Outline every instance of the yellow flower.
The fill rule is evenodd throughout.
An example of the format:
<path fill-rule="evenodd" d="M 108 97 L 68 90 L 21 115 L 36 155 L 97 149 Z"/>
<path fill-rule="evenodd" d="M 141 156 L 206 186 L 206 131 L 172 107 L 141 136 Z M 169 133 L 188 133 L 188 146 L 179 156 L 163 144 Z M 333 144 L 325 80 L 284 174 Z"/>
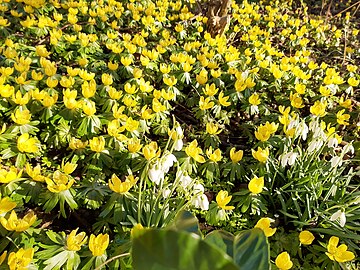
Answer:
<path fill-rule="evenodd" d="M 1 264 L 5 261 L 7 254 L 7 252 L 6 249 L 0 257 L 0 265 L 3 265 Z"/>
<path fill-rule="evenodd" d="M 45 93 L 42 101 L 43 106 L 48 108 L 52 106 L 56 103 L 58 98 L 58 94 L 56 94 L 53 96 L 51 96 L 47 93 Z"/>
<path fill-rule="evenodd" d="M 126 177 L 125 181 L 121 181 L 114 173 L 108 183 L 110 189 L 115 192 L 121 194 L 127 193 L 136 183 L 138 179 L 139 178 L 134 178 L 134 176 L 132 174 Z"/>
<path fill-rule="evenodd" d="M 346 244 L 342 244 L 338 247 L 339 239 L 339 238 L 335 236 L 332 236 L 329 241 L 328 245 L 327 246 L 327 250 L 326 254 L 331 260 L 336 261 L 341 263 L 350 261 L 354 259 L 356 255 L 352 252 L 347 250 L 347 246 Z"/>
<path fill-rule="evenodd" d="M 71 174 L 76 169 L 78 165 L 73 163 L 67 162 L 64 164 L 64 160 L 61 165 L 61 170 L 66 174 Z"/>
<path fill-rule="evenodd" d="M 14 100 L 12 101 L 18 105 L 26 105 L 29 101 L 31 97 L 29 93 L 25 93 L 23 96 L 20 91 L 17 91 L 16 94 L 13 94 L 12 100 Z"/>
<path fill-rule="evenodd" d="M 59 193 L 65 190 L 66 190 L 70 189 L 74 182 L 74 179 L 70 177 L 70 176 L 63 173 L 58 170 L 56 170 L 53 174 L 52 180 L 49 178 L 45 178 L 48 190 L 54 193 Z"/>
<path fill-rule="evenodd" d="M 208 122 L 206 125 L 206 132 L 211 135 L 216 135 L 220 133 L 221 133 L 222 130 L 218 130 L 219 128 L 219 126 L 217 124 L 212 122 Z"/>
<path fill-rule="evenodd" d="M 222 190 L 217 194 L 216 199 L 216 201 L 219 207 L 225 210 L 232 210 L 236 207 L 232 206 L 227 206 L 227 205 L 231 200 L 232 196 L 228 196 L 228 192 L 223 190 Z"/>
<path fill-rule="evenodd" d="M 214 106 L 214 102 L 210 100 L 210 97 L 207 97 L 206 99 L 202 96 L 201 95 L 199 103 L 199 107 L 201 110 L 205 110 L 210 109 Z"/>
<path fill-rule="evenodd" d="M 268 130 L 266 126 L 260 125 L 257 130 L 256 132 L 255 130 L 255 137 L 259 140 L 264 142 L 268 140 L 269 139 L 271 135 L 270 130 Z"/>
<path fill-rule="evenodd" d="M 295 108 L 302 108 L 304 107 L 302 98 L 301 97 L 299 93 L 295 93 L 294 95 L 291 91 L 290 95 L 290 99 L 291 105 L 292 106 Z"/>
<path fill-rule="evenodd" d="M 82 89 L 82 94 L 84 97 L 88 99 L 94 96 L 96 92 L 96 83 L 94 79 L 90 79 L 92 80 L 86 81 L 84 82 L 81 87 Z"/>
<path fill-rule="evenodd" d="M 29 123 L 31 118 L 31 114 L 29 110 L 23 110 L 19 108 L 15 110 L 15 115 L 13 112 L 11 115 L 12 120 L 17 124 L 20 125 L 24 125 Z"/>
<path fill-rule="evenodd" d="M 275 234 L 276 230 L 276 228 L 271 228 L 271 222 L 273 222 L 273 220 L 269 218 L 262 218 L 256 223 L 255 228 L 259 228 L 263 230 L 266 237 L 269 237 Z"/>
<path fill-rule="evenodd" d="M 41 174 L 41 166 L 39 165 L 33 168 L 32 167 L 28 162 L 26 165 L 26 173 L 35 181 L 43 182 L 45 181 L 45 177 L 42 175 Z"/>
<path fill-rule="evenodd" d="M 233 163 L 237 163 L 242 160 L 243 156 L 243 150 L 238 150 L 237 152 L 235 147 L 233 147 L 232 149 L 231 147 L 230 154 L 230 159 L 231 159 Z"/>
<path fill-rule="evenodd" d="M 222 158 L 221 150 L 220 149 L 216 149 L 214 152 L 212 148 L 210 145 L 209 149 L 206 150 L 206 153 L 209 159 L 214 162 L 219 162 Z"/>
<path fill-rule="evenodd" d="M 14 95 L 15 91 L 15 88 L 14 87 L 9 85 L 10 84 L 2 85 L 0 83 L 0 95 L 5 98 L 8 98 Z"/>
<path fill-rule="evenodd" d="M 316 101 L 310 108 L 310 111 L 313 115 L 321 117 L 325 116 L 326 112 L 327 103 L 326 101 L 324 102 L 320 101 Z"/>
<path fill-rule="evenodd" d="M 88 116 L 91 116 L 95 114 L 96 113 L 96 109 L 95 102 L 92 101 L 86 100 L 83 104 L 82 108 L 84 113 Z"/>
<path fill-rule="evenodd" d="M 86 233 L 84 232 L 82 232 L 78 234 L 77 233 L 78 228 L 76 229 L 71 231 L 71 232 L 67 238 L 66 241 L 66 246 L 67 250 L 74 251 L 78 251 L 82 248 L 80 247 L 85 244 L 87 239 Z"/>
<path fill-rule="evenodd" d="M 289 254 L 286 252 L 282 252 L 282 253 L 278 255 L 275 261 L 276 266 L 281 270 L 287 270 L 293 267 L 293 263 L 290 258 Z"/>
<path fill-rule="evenodd" d="M 21 232 L 26 231 L 29 227 L 33 225 L 33 224 L 36 220 L 36 216 L 32 210 L 21 219 L 18 219 L 17 215 L 13 209 L 8 219 L 3 218 L 5 217 L 0 217 L 0 222 L 1 224 L 6 230 L 11 231 Z"/>
<path fill-rule="evenodd" d="M 98 153 L 102 152 L 105 148 L 105 141 L 104 137 L 100 136 L 101 137 L 94 137 L 93 139 L 89 140 L 90 148 L 93 151 Z"/>
<path fill-rule="evenodd" d="M 310 232 L 306 230 L 301 232 L 300 232 L 299 236 L 299 240 L 301 244 L 305 245 L 309 245 L 312 244 L 313 240 L 315 239 L 314 235 Z"/>
<path fill-rule="evenodd" d="M 108 89 L 108 93 L 111 99 L 116 100 L 120 99 L 122 96 L 122 91 L 118 91 L 113 87 L 109 87 Z"/>
<path fill-rule="evenodd" d="M 258 194 L 261 193 L 264 186 L 264 177 L 259 177 L 259 178 L 255 176 L 249 183 L 248 186 L 249 191 L 254 194 Z"/>
<path fill-rule="evenodd" d="M 22 170 L 18 172 L 17 168 L 13 166 L 11 166 L 9 170 L 4 169 L 0 169 L 0 183 L 9 183 L 14 180 L 20 178 L 21 178 L 22 172 Z"/>
<path fill-rule="evenodd" d="M 76 138 L 72 137 L 69 143 L 69 147 L 73 150 L 83 149 L 87 146 L 88 142 L 86 141 L 87 142 L 82 142 L 82 141 Z"/>
<path fill-rule="evenodd" d="M 350 119 L 350 115 L 348 114 L 344 114 L 345 110 L 346 109 L 343 109 L 338 112 L 337 111 L 336 117 L 337 115 L 337 123 L 341 125 L 349 125 L 349 122 L 345 122 Z"/>
<path fill-rule="evenodd" d="M 228 102 L 229 96 L 225 96 L 224 98 L 224 94 L 222 90 L 219 94 L 218 98 L 219 102 L 222 106 L 226 107 L 232 104 L 230 103 L 232 102 Z"/>
<path fill-rule="evenodd" d="M 114 63 L 110 61 L 109 63 L 108 61 L 108 68 L 113 71 L 117 70 L 119 65 L 117 64 L 119 63 Z"/>
<path fill-rule="evenodd" d="M 129 66 L 132 62 L 133 61 L 132 58 L 128 57 L 121 57 L 121 62 L 125 67 Z"/>
<path fill-rule="evenodd" d="M 34 255 L 34 250 L 33 248 L 25 249 L 21 248 L 16 252 L 11 252 L 9 255 L 8 259 L 8 263 L 10 270 L 21 270 L 28 269 L 28 266 L 32 260 L 32 259 Z"/>
<path fill-rule="evenodd" d="M 203 89 L 204 94 L 208 96 L 213 96 L 218 92 L 218 88 L 216 88 L 216 86 L 213 82 L 210 86 L 207 84 L 205 85 L 205 89 Z"/>
<path fill-rule="evenodd" d="M 20 135 L 18 139 L 17 140 L 17 147 L 20 152 L 34 153 L 38 151 L 39 150 L 37 145 L 38 141 L 34 138 L 30 138 L 29 134 L 27 133 L 23 133 L 25 134 Z"/>
<path fill-rule="evenodd" d="M 175 85 L 177 83 L 177 79 L 173 76 L 169 77 L 163 77 L 163 82 L 167 85 L 171 87 Z"/>
<path fill-rule="evenodd" d="M 151 143 L 143 147 L 142 152 L 145 158 L 149 161 L 155 157 L 156 157 L 160 156 L 161 150 L 162 149 L 158 149 L 158 146 L 156 142 L 151 142 Z"/>
<path fill-rule="evenodd" d="M 113 80 L 112 75 L 104 73 L 103 75 L 102 73 L 101 80 L 102 78 L 102 83 L 106 86 L 108 86 L 112 84 L 113 82 Z"/>
<path fill-rule="evenodd" d="M 252 149 L 252 154 L 254 158 L 260 162 L 265 163 L 269 155 L 269 149 L 267 148 L 263 149 L 260 147 L 259 146 L 257 151 L 256 151 Z"/>
<path fill-rule="evenodd" d="M 258 94 L 256 93 L 255 93 L 251 95 L 248 100 L 251 105 L 259 105 L 261 102 Z"/>
<path fill-rule="evenodd" d="M 354 77 L 350 77 L 347 82 L 348 82 L 349 85 L 355 87 L 357 87 L 359 84 L 360 80 L 356 80 L 356 78 Z"/>
<path fill-rule="evenodd" d="M 96 236 L 92 234 L 90 235 L 89 244 L 89 248 L 93 255 L 94 256 L 100 256 L 104 254 L 109 244 L 109 235 L 107 234 L 100 234 L 97 236 Z"/>
<path fill-rule="evenodd" d="M 186 154 L 190 157 L 191 157 L 196 161 L 200 163 L 204 163 L 205 162 L 205 158 L 202 155 L 203 152 L 201 148 L 196 145 L 198 145 L 197 140 L 195 140 L 191 142 L 185 149 Z"/>
<path fill-rule="evenodd" d="M 136 153 L 142 148 L 142 144 L 140 144 L 140 140 L 136 138 L 132 138 L 128 140 L 127 145 L 128 149 L 130 153 Z"/>
<path fill-rule="evenodd" d="M 17 204 L 16 203 L 11 201 L 9 197 L 5 197 L 0 200 L 0 217 L 4 216 L 5 214 L 15 208 Z M 1 262 L 0 264 L 1 266 Z"/>
<path fill-rule="evenodd" d="M 352 108 L 351 107 L 352 102 L 351 99 L 348 99 L 344 100 L 344 97 L 341 97 L 339 101 L 339 105 L 348 109 Z"/>

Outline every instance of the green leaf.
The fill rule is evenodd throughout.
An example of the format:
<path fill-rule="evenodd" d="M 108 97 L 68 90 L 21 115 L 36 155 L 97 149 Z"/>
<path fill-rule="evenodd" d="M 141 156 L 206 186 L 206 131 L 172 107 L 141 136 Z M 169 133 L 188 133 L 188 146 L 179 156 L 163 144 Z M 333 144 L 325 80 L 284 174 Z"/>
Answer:
<path fill-rule="evenodd" d="M 239 269 L 232 261 L 228 255 L 216 248 L 215 248 L 204 241 L 197 235 L 183 232 L 179 232 L 168 230 L 164 230 L 148 229 L 141 235 L 133 239 L 133 247 L 132 251 L 133 265 L 134 269 L 141 270 L 186 270 L 190 269 L 205 270 L 234 270 Z"/>
<path fill-rule="evenodd" d="M 269 263 L 270 259 L 269 246 L 267 238 L 261 229 L 256 228 L 248 230 L 241 232 L 235 236 L 234 243 L 234 260 L 237 266 L 241 269 L 261 269 L 263 270 L 271 268 Z"/>
<path fill-rule="evenodd" d="M 197 235 L 201 236 L 201 232 L 199 228 L 199 225 L 198 220 L 191 212 L 187 211 L 180 211 L 176 216 L 170 228 L 171 229 L 178 231 L 185 231 L 191 233 L 197 234 Z"/>
<path fill-rule="evenodd" d="M 220 230 L 215 230 L 206 235 L 205 240 L 206 242 L 215 247 L 219 248 L 231 257 L 233 257 L 233 249 L 234 235 L 226 231 Z"/>

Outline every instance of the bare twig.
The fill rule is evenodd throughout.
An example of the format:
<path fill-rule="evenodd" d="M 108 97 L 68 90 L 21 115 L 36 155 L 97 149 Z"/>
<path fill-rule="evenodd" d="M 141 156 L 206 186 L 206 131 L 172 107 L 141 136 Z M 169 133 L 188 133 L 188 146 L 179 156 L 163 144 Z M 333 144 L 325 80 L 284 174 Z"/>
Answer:
<path fill-rule="evenodd" d="M 95 270 L 99 270 L 104 266 L 111 262 L 112 261 L 122 257 L 125 257 L 130 255 L 130 253 L 124 253 L 113 257 L 106 261 L 95 269 Z"/>

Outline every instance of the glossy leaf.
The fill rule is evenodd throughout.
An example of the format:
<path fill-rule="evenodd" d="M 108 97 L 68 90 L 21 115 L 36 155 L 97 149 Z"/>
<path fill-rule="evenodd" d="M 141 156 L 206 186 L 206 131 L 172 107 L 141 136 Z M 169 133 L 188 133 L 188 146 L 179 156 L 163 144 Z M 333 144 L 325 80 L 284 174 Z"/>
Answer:
<path fill-rule="evenodd" d="M 144 233 L 133 239 L 133 247 L 132 251 L 133 265 L 134 269 L 139 270 L 187 270 L 191 269 L 204 270 L 235 270 L 239 269 L 232 261 L 228 255 L 216 248 L 215 248 L 204 241 L 198 236 L 184 232 L 178 232 L 170 230 L 165 230 L 148 229 Z"/>

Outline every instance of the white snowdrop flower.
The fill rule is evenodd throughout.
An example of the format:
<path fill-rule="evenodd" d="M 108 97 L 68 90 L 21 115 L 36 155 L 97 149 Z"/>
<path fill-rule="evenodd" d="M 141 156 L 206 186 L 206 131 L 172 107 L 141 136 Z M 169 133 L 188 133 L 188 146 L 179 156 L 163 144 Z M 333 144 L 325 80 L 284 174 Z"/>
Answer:
<path fill-rule="evenodd" d="M 181 186 L 185 189 L 190 185 L 192 181 L 191 177 L 187 175 L 185 177 L 182 173 L 179 179 L 180 186 Z"/>
<path fill-rule="evenodd" d="M 175 156 L 171 153 L 163 157 L 162 162 L 162 170 L 165 172 L 163 173 L 167 173 L 169 170 L 177 160 Z"/>
<path fill-rule="evenodd" d="M 338 146 L 338 140 L 335 138 L 330 138 L 327 145 L 329 148 L 334 148 Z"/>
<path fill-rule="evenodd" d="M 354 150 L 355 152 L 353 145 L 350 143 L 346 144 L 343 148 L 343 153 L 345 154 L 349 152 L 351 152 L 351 154 L 354 154 Z"/>
<path fill-rule="evenodd" d="M 296 152 L 292 152 L 292 151 L 286 154 L 282 155 L 281 160 L 280 159 L 281 165 L 282 167 L 286 167 L 287 163 L 290 166 L 292 166 L 295 162 L 298 154 Z"/>
<path fill-rule="evenodd" d="M 331 167 L 333 168 L 339 166 L 339 168 L 342 164 L 342 158 L 338 156 L 333 156 L 335 157 L 332 157 L 330 161 L 331 163 Z"/>
<path fill-rule="evenodd" d="M 280 162 L 282 167 L 286 167 L 288 160 L 289 156 L 288 158 L 289 153 L 281 155 Z"/>
<path fill-rule="evenodd" d="M 345 212 L 341 211 L 343 210 L 339 210 L 333 214 L 330 218 L 331 222 L 332 221 L 338 220 L 341 227 L 344 227 L 346 222 L 346 217 Z"/>
<path fill-rule="evenodd" d="M 289 166 L 292 166 L 295 162 L 298 155 L 298 153 L 294 152 L 290 152 L 289 155 L 288 160 L 287 162 Z"/>
<path fill-rule="evenodd" d="M 198 184 L 194 184 L 193 189 L 194 194 L 200 194 L 204 193 L 204 186 L 202 184 L 196 183 Z"/>
<path fill-rule="evenodd" d="M 309 130 L 309 128 L 304 121 L 301 121 L 298 125 L 295 132 L 296 139 L 299 136 L 301 136 L 302 140 L 306 140 Z"/>
<path fill-rule="evenodd" d="M 209 202 L 207 196 L 204 194 L 200 194 L 202 195 L 197 196 L 191 200 L 192 204 L 195 208 L 200 208 L 201 210 L 205 210 L 205 211 L 209 209 Z"/>
<path fill-rule="evenodd" d="M 226 211 L 224 209 L 220 209 L 217 213 L 216 215 L 218 220 L 226 220 Z"/>
<path fill-rule="evenodd" d="M 156 164 L 149 169 L 148 174 L 149 179 L 157 185 L 161 184 L 160 183 L 164 178 L 164 171 Z"/>
<path fill-rule="evenodd" d="M 323 142 L 321 140 L 317 139 L 313 140 L 312 140 L 309 145 L 307 152 L 308 150 L 308 152 L 319 151 L 322 146 Z"/>
<path fill-rule="evenodd" d="M 165 188 L 164 190 L 163 188 L 162 194 L 165 199 L 169 197 L 171 193 L 171 190 L 169 188 Z"/>
<path fill-rule="evenodd" d="M 250 110 L 250 114 L 253 115 L 260 113 L 259 112 L 258 106 L 256 105 L 251 105 Z"/>
<path fill-rule="evenodd" d="M 181 151 L 182 149 L 184 144 L 182 139 L 177 139 L 176 141 L 175 139 L 174 146 L 174 150 L 177 151 Z"/>
<path fill-rule="evenodd" d="M 183 136 L 183 131 L 181 127 L 179 125 L 178 128 L 177 126 L 175 130 L 178 138 L 182 138 Z"/>

